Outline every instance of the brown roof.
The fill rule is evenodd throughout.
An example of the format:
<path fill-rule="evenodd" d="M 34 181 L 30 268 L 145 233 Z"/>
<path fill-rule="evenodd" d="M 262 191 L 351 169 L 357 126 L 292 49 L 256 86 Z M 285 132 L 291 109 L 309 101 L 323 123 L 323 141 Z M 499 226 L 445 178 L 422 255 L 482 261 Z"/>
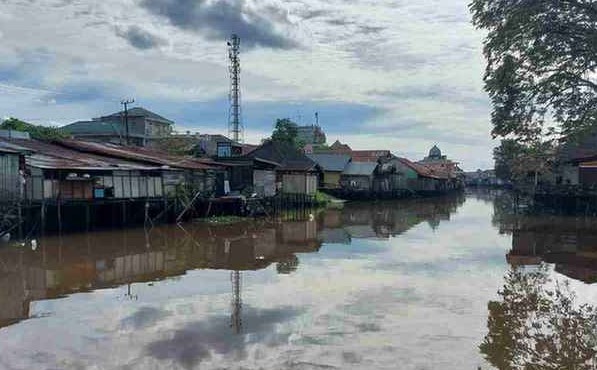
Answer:
<path fill-rule="evenodd" d="M 92 170 L 152 170 L 159 169 L 159 166 L 153 166 L 141 163 L 89 153 L 84 153 L 58 145 L 30 139 L 0 139 L 0 146 L 17 147 L 26 149 L 29 153 L 25 158 L 27 165 L 34 167 L 48 169 L 69 169 Z"/>
<path fill-rule="evenodd" d="M 437 169 L 430 167 L 431 166 L 415 163 L 405 158 L 400 157 L 396 157 L 400 162 L 414 170 L 418 175 L 425 177 L 439 179 L 448 179 L 449 175 L 445 171 L 441 171 Z"/>
<path fill-rule="evenodd" d="M 183 169 L 200 170 L 216 169 L 222 166 L 220 164 L 207 160 L 173 155 L 153 149 L 144 148 L 140 147 L 124 146 L 108 143 L 89 142 L 67 139 L 58 141 L 60 145 L 83 152 L 124 159 L 164 166 Z"/>
<path fill-rule="evenodd" d="M 348 152 L 352 150 L 347 144 L 343 144 L 338 140 L 336 140 L 330 147 L 331 150 L 338 151 L 343 151 Z"/>
<path fill-rule="evenodd" d="M 391 152 L 388 150 L 353 150 L 349 153 L 354 161 L 361 162 L 375 162 L 382 158 L 391 156 Z"/>
<path fill-rule="evenodd" d="M 251 153 L 251 152 L 259 147 L 258 145 L 246 144 L 242 144 L 242 155 L 245 155 Z"/>

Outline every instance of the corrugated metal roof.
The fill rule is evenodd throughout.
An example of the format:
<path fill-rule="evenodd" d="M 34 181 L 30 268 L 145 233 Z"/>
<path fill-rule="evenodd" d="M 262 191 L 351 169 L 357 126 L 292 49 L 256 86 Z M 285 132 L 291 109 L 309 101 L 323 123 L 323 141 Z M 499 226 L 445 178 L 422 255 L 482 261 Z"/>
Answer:
<path fill-rule="evenodd" d="M 279 169 L 285 171 L 311 171 L 318 165 L 312 160 L 295 148 L 285 144 L 268 141 L 257 148 L 244 157 L 249 158 L 256 158 L 281 164 L 280 165 Z"/>
<path fill-rule="evenodd" d="M 308 157 L 319 165 L 325 171 L 338 172 L 342 172 L 348 163 L 351 159 L 350 155 L 342 154 L 307 154 L 307 158 Z"/>
<path fill-rule="evenodd" d="M 425 177 L 439 179 L 445 179 L 450 178 L 448 174 L 444 172 L 419 163 L 415 163 L 405 158 L 399 157 L 394 158 L 413 170 L 419 175 Z"/>
<path fill-rule="evenodd" d="M 152 149 L 144 148 L 140 147 L 124 146 L 108 143 L 89 142 L 73 140 L 60 140 L 59 143 L 64 146 L 79 151 L 128 160 L 154 164 L 176 168 L 196 170 L 207 170 L 220 168 L 222 164 L 217 164 L 213 162 L 199 159 L 173 155 Z"/>
<path fill-rule="evenodd" d="M 0 146 L 0 153 L 11 154 L 19 154 L 19 152 L 14 150 L 4 148 Z"/>
<path fill-rule="evenodd" d="M 151 166 L 129 161 L 76 151 L 59 145 L 51 144 L 35 140 L 17 139 L 11 139 L 9 143 L 4 139 L 0 139 L 0 147 L 15 147 L 30 153 L 25 157 L 27 165 L 38 168 L 49 169 L 68 169 L 91 170 L 155 170 L 162 168 L 158 166 Z"/>
<path fill-rule="evenodd" d="M 0 137 L 5 138 L 11 139 L 12 138 L 27 139 L 31 138 L 29 132 L 25 132 L 16 130 L 6 129 L 0 129 Z"/>
<path fill-rule="evenodd" d="M 390 150 L 351 150 L 350 154 L 353 160 L 359 162 L 377 162 L 380 158 L 389 157 L 391 154 Z"/>
<path fill-rule="evenodd" d="M 145 117 L 154 120 L 159 121 L 170 124 L 174 124 L 174 122 L 161 116 L 142 107 L 135 107 L 128 109 L 128 117 Z M 124 116 L 124 110 L 120 112 L 114 113 L 106 116 L 100 118 L 119 118 Z"/>
<path fill-rule="evenodd" d="M 71 134 L 76 135 L 122 135 L 123 133 L 122 122 L 118 120 L 101 121 L 99 120 L 94 120 L 90 121 L 78 121 L 62 127 L 61 129 Z"/>
<path fill-rule="evenodd" d="M 21 153 L 25 152 L 29 152 L 30 150 L 22 146 L 20 146 L 14 143 L 15 139 L 10 139 L 10 141 L 6 141 L 9 139 L 2 140 L 0 137 L 0 148 L 7 150 L 9 150 Z"/>
<path fill-rule="evenodd" d="M 342 173 L 343 175 L 362 176 L 371 176 L 374 172 L 378 164 L 375 162 L 357 162 L 353 161 L 348 164 Z"/>

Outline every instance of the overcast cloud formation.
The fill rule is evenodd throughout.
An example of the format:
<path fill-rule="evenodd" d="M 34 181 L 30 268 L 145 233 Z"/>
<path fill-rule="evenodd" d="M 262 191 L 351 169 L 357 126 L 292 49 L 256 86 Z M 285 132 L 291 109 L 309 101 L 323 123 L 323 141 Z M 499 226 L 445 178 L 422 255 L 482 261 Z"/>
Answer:
<path fill-rule="evenodd" d="M 155 15 L 166 18 L 173 25 L 182 29 L 196 31 L 211 40 L 221 41 L 229 37 L 231 33 L 242 35 L 244 46 L 251 48 L 258 46 L 283 49 L 295 47 L 297 45 L 295 41 L 284 36 L 275 30 L 275 22 L 287 25 L 289 24 L 286 14 L 282 9 L 273 6 L 258 10 L 253 8 L 244 0 L 223 0 L 219 1 L 199 0 L 142 0 L 141 5 Z"/>
<path fill-rule="evenodd" d="M 79 0 L 0 0 L 0 117 L 15 116 L 41 124 L 64 124 L 118 111 L 121 98 L 134 97 L 138 104 L 174 120 L 178 129 L 214 133 L 226 133 L 228 80 L 226 40 L 233 31 L 241 37 L 243 113 L 247 141 L 254 142 L 270 134 L 275 118 L 288 117 L 305 124 L 312 122 L 316 110 L 330 142 L 339 139 L 358 149 L 387 148 L 400 155 L 419 160 L 436 142 L 448 156 L 461 162 L 465 170 L 492 166 L 488 99 L 482 88 L 483 60 L 481 52 L 482 34 L 472 28 L 467 8 L 468 0 L 356 0 L 348 2 L 343 0 L 106 0 L 100 2 Z"/>

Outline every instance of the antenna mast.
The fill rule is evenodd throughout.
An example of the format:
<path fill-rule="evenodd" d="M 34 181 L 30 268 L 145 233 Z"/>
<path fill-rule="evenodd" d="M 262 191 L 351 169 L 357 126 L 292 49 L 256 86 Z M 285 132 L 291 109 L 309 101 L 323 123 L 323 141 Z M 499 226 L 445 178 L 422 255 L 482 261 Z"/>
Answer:
<path fill-rule="evenodd" d="M 227 42 L 230 65 L 229 64 L 230 82 L 230 89 L 229 98 L 230 102 L 229 115 L 229 122 L 228 126 L 229 136 L 236 142 L 240 142 L 243 140 L 244 130 L 241 120 L 241 107 L 240 103 L 241 99 L 240 84 L 240 62 L 239 57 L 240 43 L 240 39 L 236 34 L 232 34 L 231 40 Z"/>

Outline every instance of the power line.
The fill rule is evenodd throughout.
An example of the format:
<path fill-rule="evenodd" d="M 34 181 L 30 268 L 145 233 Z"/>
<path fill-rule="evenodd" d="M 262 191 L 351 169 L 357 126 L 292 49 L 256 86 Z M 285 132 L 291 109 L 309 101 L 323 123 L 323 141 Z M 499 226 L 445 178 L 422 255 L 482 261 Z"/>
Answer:
<path fill-rule="evenodd" d="M 121 101 L 121 105 L 125 106 L 124 107 L 124 123 L 126 135 L 126 145 L 130 145 L 129 131 L 128 118 L 128 104 L 130 104 L 134 103 L 134 99 L 126 99 Z"/>

